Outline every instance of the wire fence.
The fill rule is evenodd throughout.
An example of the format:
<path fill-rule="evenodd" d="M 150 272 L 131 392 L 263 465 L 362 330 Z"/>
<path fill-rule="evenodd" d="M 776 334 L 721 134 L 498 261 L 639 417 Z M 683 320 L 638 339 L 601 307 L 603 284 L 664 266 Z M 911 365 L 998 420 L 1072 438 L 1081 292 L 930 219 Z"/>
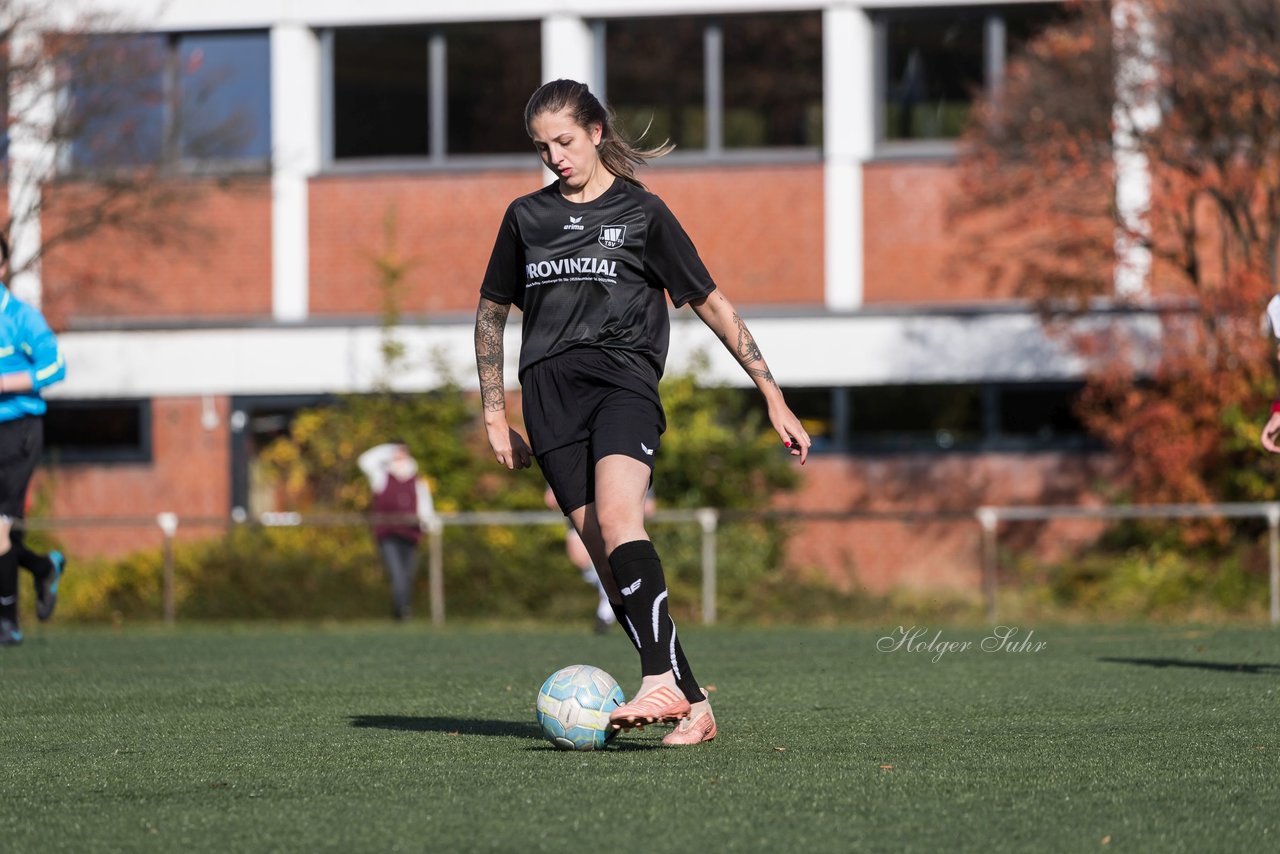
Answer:
<path fill-rule="evenodd" d="M 721 530 L 725 522 L 870 523 L 975 523 L 979 531 L 977 553 L 970 559 L 977 567 L 984 609 L 990 622 L 998 621 L 1000 528 L 1010 522 L 1045 522 L 1059 520 L 1264 519 L 1268 528 L 1269 613 L 1271 625 L 1280 627 L 1280 503 L 1247 503 L 1098 506 L 1062 505 L 981 506 L 972 511 L 920 512 L 811 511 L 743 511 L 712 508 L 660 510 L 646 516 L 654 524 L 695 525 L 700 533 L 699 568 L 701 621 L 708 626 L 717 622 L 718 555 Z M 158 528 L 162 538 L 162 617 L 167 624 L 176 622 L 174 543 L 180 529 L 229 529 L 239 526 L 334 528 L 365 527 L 378 523 L 418 524 L 417 516 L 338 513 L 267 512 L 256 516 L 181 516 L 171 511 L 149 516 L 89 517 L 29 520 L 22 523 L 29 530 L 128 528 Z M 443 626 L 446 616 L 444 532 L 449 526 L 564 526 L 564 516 L 554 511 L 485 511 L 436 514 L 424 527 L 431 623 Z"/>

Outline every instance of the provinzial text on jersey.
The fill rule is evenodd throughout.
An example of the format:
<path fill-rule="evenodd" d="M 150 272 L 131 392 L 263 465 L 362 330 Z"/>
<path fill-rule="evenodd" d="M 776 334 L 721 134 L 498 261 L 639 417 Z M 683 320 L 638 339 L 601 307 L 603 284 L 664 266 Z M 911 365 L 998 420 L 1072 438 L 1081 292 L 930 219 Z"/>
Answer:
<path fill-rule="evenodd" d="M 531 283 L 537 279 L 574 274 L 597 274 L 616 278 L 617 261 L 599 258 L 581 257 L 536 262 L 526 264 L 527 280 Z"/>

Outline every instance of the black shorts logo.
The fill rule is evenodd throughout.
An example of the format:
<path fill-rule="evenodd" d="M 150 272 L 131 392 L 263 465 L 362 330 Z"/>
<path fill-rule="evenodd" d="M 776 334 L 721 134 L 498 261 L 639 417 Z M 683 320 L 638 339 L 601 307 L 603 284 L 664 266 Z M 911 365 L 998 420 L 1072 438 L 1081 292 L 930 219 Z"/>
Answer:
<path fill-rule="evenodd" d="M 618 225 L 605 225 L 600 227 L 600 231 L 598 237 L 599 244 L 608 249 L 616 249 L 622 246 L 625 240 L 626 225 L 620 224 Z"/>

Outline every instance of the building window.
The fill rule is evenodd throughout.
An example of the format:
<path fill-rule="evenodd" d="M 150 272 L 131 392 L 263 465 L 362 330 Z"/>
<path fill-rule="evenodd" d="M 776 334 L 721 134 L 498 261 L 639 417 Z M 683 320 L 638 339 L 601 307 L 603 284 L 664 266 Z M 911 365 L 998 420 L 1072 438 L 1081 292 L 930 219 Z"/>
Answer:
<path fill-rule="evenodd" d="M 1101 444 L 1088 435 L 1075 410 L 1083 385 L 1080 381 L 1055 383 L 907 385 L 789 389 L 787 401 L 813 440 L 813 452 L 891 453 L 1018 452 L 1096 450 Z"/>
<path fill-rule="evenodd" d="M 1044 445 L 1079 445 L 1086 441 L 1086 431 L 1076 411 L 1076 402 L 1083 387 L 1080 383 L 1068 384 L 1041 384 L 1006 386 L 998 388 L 998 441 L 1031 442 Z"/>
<path fill-rule="evenodd" d="M 901 450 L 934 449 L 944 451 L 976 447 L 983 438 L 983 402 L 981 385 L 921 385 L 864 387 L 852 389 L 849 444 L 852 449 Z"/>
<path fill-rule="evenodd" d="M 539 23 L 518 23 L 506 25 L 474 25 L 451 28 L 447 34 L 448 62 L 447 154 L 483 154 L 526 153 L 533 148 L 524 123 L 524 108 L 532 93 L 541 83 L 541 33 Z"/>
<path fill-rule="evenodd" d="M 726 148 L 806 147 L 820 148 L 822 144 L 822 41 L 821 16 L 817 14 L 792 15 L 748 15 L 723 18 L 724 144 Z"/>
<path fill-rule="evenodd" d="M 234 33 L 105 35 L 85 39 L 68 60 L 67 108 L 61 118 L 60 138 L 68 140 L 66 155 L 70 171 L 90 171 L 130 166 L 161 165 L 173 168 L 268 168 L 270 157 L 270 51 L 268 34 L 264 31 Z"/>
<path fill-rule="evenodd" d="M 962 133 L 976 97 L 998 85 L 1007 61 L 1045 28 L 1066 18 L 1067 12 L 1060 2 L 885 11 L 876 17 L 880 88 L 878 118 L 879 140 L 890 143 L 954 139 Z"/>
<path fill-rule="evenodd" d="M 333 35 L 333 84 L 334 152 L 336 158 L 421 155 L 427 153 L 429 136 L 428 85 L 428 31 L 420 28 L 342 29 Z"/>
<path fill-rule="evenodd" d="M 330 108 L 331 161 L 404 157 L 442 159 L 452 156 L 526 153 L 532 148 L 522 120 L 525 103 L 541 81 L 541 31 L 539 22 L 509 22 L 496 24 L 418 27 L 341 28 L 333 31 L 328 43 L 332 98 Z"/>
<path fill-rule="evenodd" d="M 149 400 L 136 399 L 116 400 L 76 400 L 50 399 L 44 419 L 44 457 L 53 464 L 74 463 L 147 462 L 152 459 L 151 436 L 151 405 Z"/>
<path fill-rule="evenodd" d="M 686 17 L 609 20 L 603 24 L 604 98 L 617 115 L 625 134 L 652 146 L 668 140 L 680 151 L 695 151 L 714 156 L 726 150 L 817 149 L 822 145 L 822 34 L 820 13 L 738 15 L 713 18 Z"/>
<path fill-rule="evenodd" d="M 610 21 L 605 25 L 606 57 L 604 96 L 618 118 L 622 130 L 629 138 L 650 146 L 669 141 L 684 150 L 704 149 L 706 145 L 706 98 L 703 65 L 703 22 L 693 18 L 654 18 L 629 21 Z"/>

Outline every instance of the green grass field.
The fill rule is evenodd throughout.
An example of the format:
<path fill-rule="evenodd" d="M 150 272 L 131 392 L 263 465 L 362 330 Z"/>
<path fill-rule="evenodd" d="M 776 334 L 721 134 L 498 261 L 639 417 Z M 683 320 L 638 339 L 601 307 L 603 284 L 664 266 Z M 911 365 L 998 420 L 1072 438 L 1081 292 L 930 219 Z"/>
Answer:
<path fill-rule="evenodd" d="M 350 626 L 144 628 L 123 630 L 27 626 L 34 630 L 23 648 L 0 650 L 0 851 L 765 851 L 1275 851 L 1280 843 L 1280 633 L 1262 628 L 1033 627 L 1040 652 L 984 652 L 978 647 L 989 627 L 930 627 L 927 636 L 974 646 L 943 655 L 876 648 L 891 629 L 685 629 L 681 634 L 719 713 L 720 739 L 693 749 L 661 748 L 661 729 L 628 734 L 603 753 L 559 753 L 542 741 L 533 719 L 533 698 L 544 676 L 563 665 L 582 662 L 604 666 L 632 691 L 639 669 L 622 634 L 600 639 L 580 630 Z"/>

